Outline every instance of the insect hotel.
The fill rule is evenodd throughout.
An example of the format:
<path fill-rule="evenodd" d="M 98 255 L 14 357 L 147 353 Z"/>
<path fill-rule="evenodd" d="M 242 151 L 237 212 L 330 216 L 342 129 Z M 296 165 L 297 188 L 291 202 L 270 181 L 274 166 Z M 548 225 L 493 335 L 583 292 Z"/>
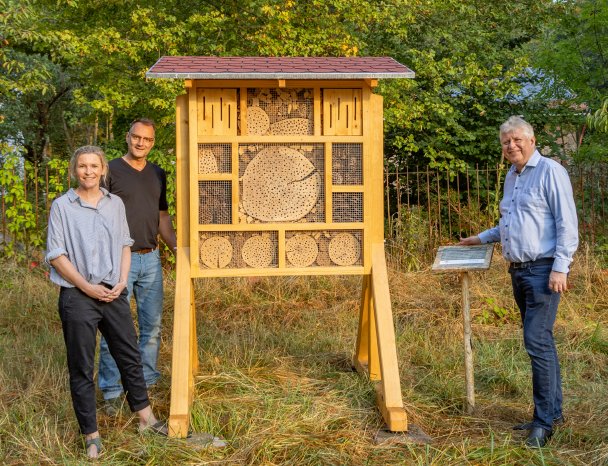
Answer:
<path fill-rule="evenodd" d="M 384 247 L 383 190 L 383 98 L 372 92 L 381 78 L 414 78 L 414 72 L 389 57 L 353 57 L 329 58 L 163 57 L 146 73 L 149 78 L 184 79 L 187 93 L 176 98 L 177 217 L 178 244 L 172 365 L 171 403 L 169 424 L 171 436 L 187 436 L 194 378 L 198 368 L 195 308 L 192 280 L 201 277 L 219 277 L 352 274 L 363 276 L 357 340 L 353 361 L 357 370 L 377 383 L 377 404 L 390 431 L 407 431 L 408 424 L 402 401 Z"/>

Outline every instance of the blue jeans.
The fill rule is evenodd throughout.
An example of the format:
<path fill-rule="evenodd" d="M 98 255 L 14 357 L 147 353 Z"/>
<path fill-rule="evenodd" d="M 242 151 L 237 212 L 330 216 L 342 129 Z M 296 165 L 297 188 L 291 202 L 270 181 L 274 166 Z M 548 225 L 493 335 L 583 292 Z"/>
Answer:
<path fill-rule="evenodd" d="M 160 377 L 157 367 L 157 363 L 160 346 L 160 330 L 163 305 L 163 286 L 162 271 L 159 248 L 146 254 L 132 253 L 127 287 L 128 291 L 128 302 L 133 295 L 136 300 L 139 331 L 139 350 L 141 354 L 144 378 L 148 387 L 156 383 Z M 115 398 L 121 395 L 122 389 L 119 370 L 109 351 L 107 343 L 104 338 L 100 340 L 100 356 L 98 378 L 99 386 L 106 400 Z"/>
<path fill-rule="evenodd" d="M 533 423 L 535 427 L 541 427 L 547 430 L 552 430 L 553 420 L 562 416 L 562 396 L 560 367 L 553 336 L 553 330 L 560 298 L 560 293 L 551 291 L 548 286 L 549 276 L 552 269 L 552 263 L 539 264 L 533 264 L 517 269 L 511 267 L 509 271 L 511 275 L 514 296 L 520 311 L 523 327 L 524 346 L 531 360 L 534 409 Z"/>

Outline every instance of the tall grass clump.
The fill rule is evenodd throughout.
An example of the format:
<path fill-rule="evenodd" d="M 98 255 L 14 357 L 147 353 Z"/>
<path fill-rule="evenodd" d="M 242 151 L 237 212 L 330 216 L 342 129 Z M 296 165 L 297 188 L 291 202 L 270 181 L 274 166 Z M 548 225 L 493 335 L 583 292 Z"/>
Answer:
<path fill-rule="evenodd" d="M 429 259 L 420 259 L 415 272 L 391 260 L 389 274 L 403 399 L 410 422 L 433 438 L 430 444 L 411 443 L 398 436 L 381 444 L 374 440 L 383 423 L 376 407 L 374 385 L 351 370 L 351 357 L 355 345 L 361 277 L 293 277 L 249 279 L 203 279 L 195 281 L 200 372 L 195 379 L 191 424 L 193 433 L 211 432 L 228 440 L 226 449 L 206 448 L 192 440 L 161 439 L 138 435 L 134 418 L 126 410 L 114 419 L 98 411 L 99 425 L 106 449 L 100 463 L 121 465 L 228 464 L 358 465 L 545 464 L 600 465 L 608 463 L 608 274 L 582 246 L 571 275 L 572 289 L 563 297 L 555 332 L 563 371 L 566 425 L 557 430 L 548 448 L 538 451 L 522 448 L 523 437 L 511 430 L 512 424 L 529 419 L 532 413 L 529 361 L 522 344 L 519 320 L 504 262 L 497 253 L 489 271 L 472 273 L 471 298 L 477 405 L 473 415 L 464 414 L 464 373 L 460 287 L 457 274 L 429 272 Z M 0 263 L 0 464 L 84 464 L 84 450 L 71 406 L 61 326 L 56 312 L 58 291 L 40 266 L 25 267 L 5 258 Z M 164 329 L 159 366 L 164 378 L 150 391 L 154 409 L 165 417 L 169 415 L 174 276 L 167 271 Z"/>

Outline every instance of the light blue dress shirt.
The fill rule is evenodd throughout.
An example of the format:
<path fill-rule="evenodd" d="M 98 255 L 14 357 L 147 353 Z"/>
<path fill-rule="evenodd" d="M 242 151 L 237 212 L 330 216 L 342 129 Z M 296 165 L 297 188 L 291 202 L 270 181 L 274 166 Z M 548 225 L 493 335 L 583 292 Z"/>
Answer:
<path fill-rule="evenodd" d="M 542 156 L 536 150 L 521 172 L 517 173 L 515 165 L 511 167 L 505 178 L 503 199 L 500 204 L 501 217 L 498 226 L 487 230 L 478 235 L 482 243 L 501 242 L 504 258 L 510 262 L 525 262 L 545 258 L 554 258 L 553 271 L 567 273 L 574 253 L 578 246 L 578 222 L 571 183 L 566 170 L 554 160 Z"/>
<path fill-rule="evenodd" d="M 105 283 L 114 287 L 119 281 L 123 247 L 132 245 L 123 202 L 118 196 L 111 194 L 105 189 L 101 188 L 103 195 L 95 208 L 82 200 L 73 188 L 53 202 L 49 216 L 47 240 L 47 252 L 45 259 L 47 263 L 64 254 L 88 283 L 94 284 Z M 70 288 L 75 286 L 63 278 L 52 266 L 50 278 L 54 284 Z"/>

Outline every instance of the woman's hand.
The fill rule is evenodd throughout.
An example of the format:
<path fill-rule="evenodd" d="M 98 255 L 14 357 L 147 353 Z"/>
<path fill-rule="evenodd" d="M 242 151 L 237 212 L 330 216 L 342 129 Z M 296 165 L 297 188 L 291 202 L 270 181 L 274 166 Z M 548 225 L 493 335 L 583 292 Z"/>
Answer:
<path fill-rule="evenodd" d="M 92 284 L 88 283 L 80 289 L 90 297 L 97 300 L 105 302 L 109 302 L 114 299 L 111 294 L 112 290 L 101 284 Z"/>
<path fill-rule="evenodd" d="M 107 290 L 109 291 L 109 297 L 111 297 L 112 298 L 108 301 L 111 301 L 119 297 L 122 292 L 127 286 L 127 281 L 119 281 L 111 290 Z"/>

